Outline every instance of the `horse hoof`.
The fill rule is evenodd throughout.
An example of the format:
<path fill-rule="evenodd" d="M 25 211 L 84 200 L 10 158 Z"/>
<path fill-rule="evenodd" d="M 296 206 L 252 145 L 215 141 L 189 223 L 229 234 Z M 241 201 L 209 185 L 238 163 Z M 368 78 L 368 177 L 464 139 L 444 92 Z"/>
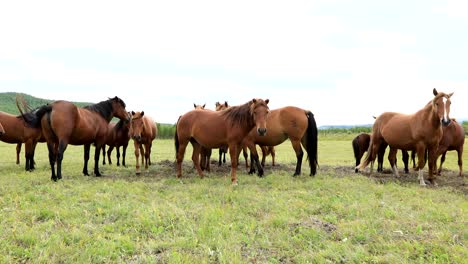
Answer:
<path fill-rule="evenodd" d="M 140 176 L 142 174 L 140 172 L 136 172 L 136 176 Z"/>

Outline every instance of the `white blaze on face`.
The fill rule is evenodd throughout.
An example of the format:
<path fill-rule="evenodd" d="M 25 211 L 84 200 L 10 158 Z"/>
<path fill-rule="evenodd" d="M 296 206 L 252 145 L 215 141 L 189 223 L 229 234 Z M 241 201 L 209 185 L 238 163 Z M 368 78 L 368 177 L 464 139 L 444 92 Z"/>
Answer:
<path fill-rule="evenodd" d="M 443 105 L 444 111 L 443 120 L 444 122 L 448 122 L 448 115 L 446 105 L 447 107 L 447 100 L 449 100 L 445 97 L 443 97 Z"/>

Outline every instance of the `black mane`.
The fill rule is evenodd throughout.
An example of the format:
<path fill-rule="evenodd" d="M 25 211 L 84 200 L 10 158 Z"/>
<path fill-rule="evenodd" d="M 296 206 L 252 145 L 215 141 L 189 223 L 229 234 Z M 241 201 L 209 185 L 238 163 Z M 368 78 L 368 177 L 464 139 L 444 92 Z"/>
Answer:
<path fill-rule="evenodd" d="M 116 96 L 117 97 L 111 98 L 105 101 L 102 101 L 96 104 L 85 106 L 84 108 L 98 113 L 99 114 L 106 120 L 109 122 L 113 117 L 113 111 L 112 102 L 115 101 L 119 102 L 125 109 L 125 103 L 121 99 Z"/>

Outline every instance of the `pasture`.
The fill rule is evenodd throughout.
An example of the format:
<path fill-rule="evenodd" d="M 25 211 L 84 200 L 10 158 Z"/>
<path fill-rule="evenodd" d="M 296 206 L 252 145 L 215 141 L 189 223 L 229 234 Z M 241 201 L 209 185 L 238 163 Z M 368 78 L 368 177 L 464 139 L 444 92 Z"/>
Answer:
<path fill-rule="evenodd" d="M 271 168 L 271 157 L 267 158 L 264 179 L 247 173 L 243 157 L 239 159 L 238 186 L 231 186 L 229 161 L 219 168 L 216 159 L 212 157 L 211 171 L 201 180 L 191 162 L 191 146 L 187 148 L 182 168 L 184 177 L 180 180 L 176 178 L 174 141 L 169 139 L 157 139 L 153 142 L 152 161 L 149 171 L 136 176 L 133 143 L 127 148 L 127 167 L 116 167 L 115 149 L 112 154 L 114 165 L 99 165 L 103 177 L 82 176 L 83 147 L 69 145 L 63 159 L 63 179 L 56 182 L 51 181 L 46 145 L 39 142 L 35 155 L 36 171 L 24 172 L 24 156 L 22 152 L 21 165 L 16 165 L 15 144 L 0 143 L 0 263 L 157 263 L 306 263 L 463 263 L 468 257 L 466 247 L 468 232 L 466 227 L 468 206 L 466 181 L 468 162 L 466 150 L 464 154 L 465 178 L 456 177 L 458 169 L 454 152 L 447 153 L 443 175 L 438 177 L 439 187 L 420 187 L 415 171 L 409 176 L 401 172 L 402 178 L 397 180 L 392 176 L 386 154 L 383 173 L 372 176 L 354 173 L 354 161 L 351 141 L 355 134 L 319 135 L 318 158 L 319 166 L 316 177 L 309 177 L 309 166 L 303 166 L 302 175 L 293 178 L 296 160 L 291 144 L 287 141 L 276 147 L 276 166 Z M 397 157 L 401 169 L 401 153 Z M 423 175 L 427 176 L 427 164 Z"/>

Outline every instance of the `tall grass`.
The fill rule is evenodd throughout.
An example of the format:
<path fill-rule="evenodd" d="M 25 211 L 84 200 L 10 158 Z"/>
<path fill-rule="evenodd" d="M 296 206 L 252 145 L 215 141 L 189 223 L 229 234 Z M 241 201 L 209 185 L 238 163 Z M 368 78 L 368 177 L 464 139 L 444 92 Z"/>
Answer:
<path fill-rule="evenodd" d="M 23 164 L 15 165 L 15 146 L 1 143 L 0 210 L 0 263 L 156 263 L 327 263 L 463 263 L 467 260 L 466 242 L 468 234 L 466 224 L 468 204 L 465 193 L 453 187 L 421 188 L 416 179 L 410 184 L 401 184 L 397 181 L 380 183 L 371 178 L 354 173 L 351 141 L 331 138 L 319 141 L 319 162 L 321 166 L 316 177 L 309 177 L 307 165 L 303 167 L 303 175 L 292 178 L 296 158 L 288 141 L 277 147 L 277 168 L 272 167 L 268 157 L 265 178 L 246 174 L 243 162 L 238 172 L 240 185 L 234 188 L 230 184 L 228 165 L 211 167 L 213 171 L 200 180 L 192 168 L 189 147 L 184 162 L 184 179 L 175 179 L 173 140 L 155 140 L 152 159 L 154 163 L 143 176 L 135 176 L 133 146 L 129 145 L 126 168 L 109 165 L 101 166 L 102 178 L 81 176 L 83 147 L 69 146 L 64 157 L 64 179 L 58 182 L 51 182 L 46 148 L 43 143 L 38 146 L 36 157 L 37 169 L 31 173 L 24 171 Z M 456 162 L 451 152 L 446 161 L 448 169 L 457 170 Z M 346 167 L 341 173 L 337 173 L 336 166 Z"/>

